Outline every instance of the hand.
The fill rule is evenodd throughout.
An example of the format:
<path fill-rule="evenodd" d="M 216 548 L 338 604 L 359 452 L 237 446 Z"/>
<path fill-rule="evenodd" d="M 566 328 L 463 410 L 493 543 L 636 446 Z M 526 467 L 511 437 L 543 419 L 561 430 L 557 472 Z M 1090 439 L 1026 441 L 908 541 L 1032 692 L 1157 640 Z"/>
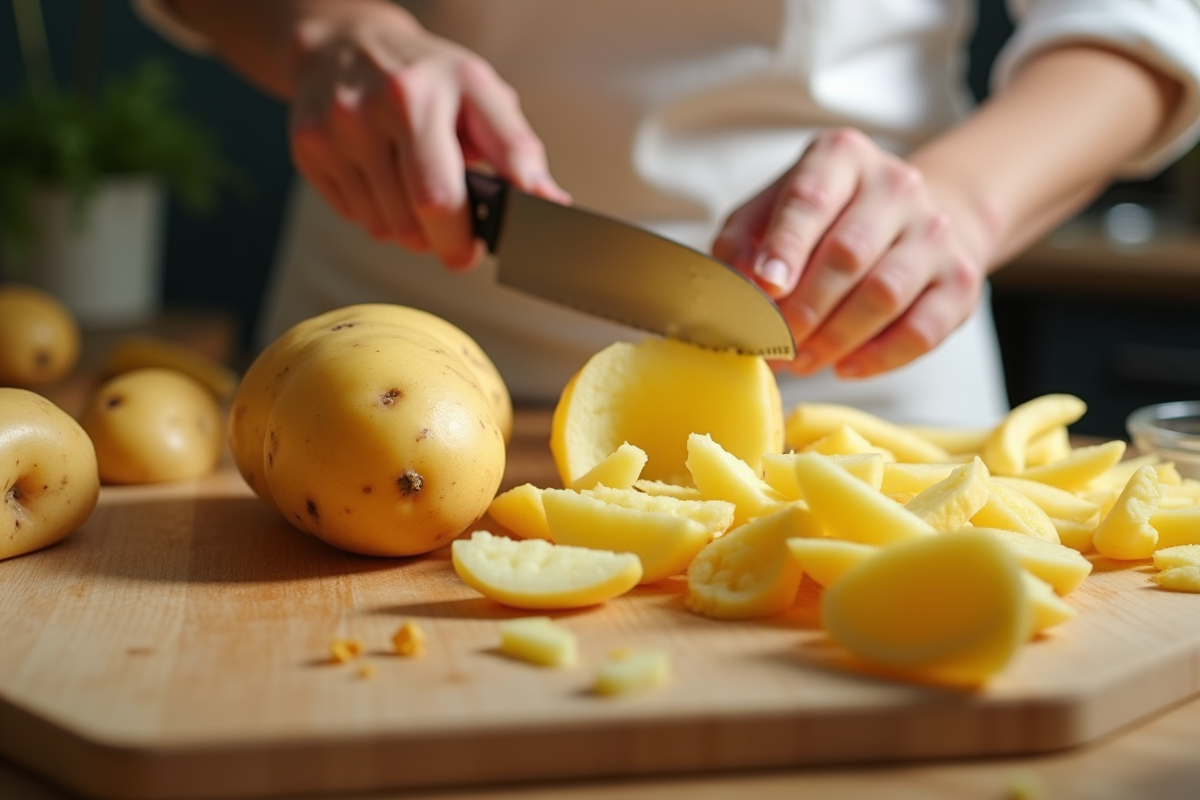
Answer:
<path fill-rule="evenodd" d="M 879 148 L 865 135 L 849 128 L 820 133 L 791 170 L 731 215 L 713 245 L 713 254 L 756 280 L 779 304 L 797 340 L 797 357 L 788 368 L 805 376 L 832 364 L 840 377 L 867 377 L 902 366 L 935 347 L 967 318 L 979 300 L 987 260 L 969 252 L 955 220 L 941 210 L 937 193 L 914 166 Z"/>
<path fill-rule="evenodd" d="M 345 2 L 297 24 L 293 47 L 290 137 L 295 166 L 343 217 L 359 222 L 377 240 L 391 240 L 417 252 L 432 251 L 449 268 L 466 268 L 477 262 L 481 250 L 472 233 L 464 181 L 465 164 L 482 160 L 521 189 L 561 202 L 570 200 L 549 176 L 543 145 L 521 112 L 515 93 L 482 58 L 421 28 L 407 13 L 389 3 Z"/>

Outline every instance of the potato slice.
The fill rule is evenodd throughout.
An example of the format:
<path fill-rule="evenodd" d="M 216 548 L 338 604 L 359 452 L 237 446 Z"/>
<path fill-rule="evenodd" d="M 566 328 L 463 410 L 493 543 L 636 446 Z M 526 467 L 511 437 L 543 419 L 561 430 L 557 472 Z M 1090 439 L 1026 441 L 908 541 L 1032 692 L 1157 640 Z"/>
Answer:
<path fill-rule="evenodd" d="M 1200 593 L 1200 567 L 1188 565 L 1170 568 L 1156 574 L 1153 579 L 1161 586 L 1166 589 L 1185 592 Z"/>
<path fill-rule="evenodd" d="M 796 559 L 804 573 L 815 582 L 822 586 L 829 586 L 843 574 L 863 560 L 870 557 L 879 551 L 878 547 L 859 543 L 827 538 L 794 538 L 788 540 L 787 544 L 792 557 Z"/>
<path fill-rule="evenodd" d="M 633 653 L 619 652 L 608 656 L 599 668 L 592 689 L 594 693 L 602 695 L 615 695 L 658 688 L 666 685 L 670 679 L 670 660 L 666 652 L 657 650 L 651 650 Z"/>
<path fill-rule="evenodd" d="M 685 500 L 663 495 L 654 496 L 632 489 L 614 489 L 602 485 L 590 490 L 584 490 L 581 494 L 612 504 L 636 510 L 671 514 L 688 518 L 700 523 L 712 537 L 719 536 L 731 527 L 735 514 L 734 503 L 718 500 Z"/>
<path fill-rule="evenodd" d="M 488 507 L 487 513 L 491 518 L 511 532 L 524 539 L 532 538 L 549 540 L 551 538 L 542 501 L 542 490 L 530 483 L 525 483 L 496 496 Z"/>
<path fill-rule="evenodd" d="M 857 565 L 826 589 L 822 603 L 822 624 L 831 637 L 860 658 L 883 667 L 950 684 L 978 685 L 1003 668 L 1033 629 L 1033 610 L 1021 569 L 1012 553 L 996 540 L 982 533 L 963 532 L 950 535 L 926 537 L 890 546 Z"/>
<path fill-rule="evenodd" d="M 923 438 L 944 450 L 951 455 L 975 455 L 981 452 L 992 430 L 991 428 L 945 428 L 914 425 L 904 425 L 905 429 Z"/>
<path fill-rule="evenodd" d="M 547 617 L 527 617 L 499 622 L 501 638 L 500 652 L 513 658 L 539 665 L 560 668 L 572 666 L 576 663 L 578 650 L 576 637 L 573 633 Z"/>
<path fill-rule="evenodd" d="M 980 532 L 993 537 L 1006 546 L 1015 556 L 1020 564 L 1035 576 L 1047 581 L 1061 597 L 1077 588 L 1092 571 L 1093 564 L 1077 551 L 1068 547 L 1024 534 L 1006 530 L 976 527 L 962 529 L 962 532 Z"/>
<path fill-rule="evenodd" d="M 641 583 L 651 583 L 684 571 L 693 558 L 712 538 L 708 529 L 699 522 L 681 515 L 659 511 L 628 508 L 569 490 L 545 489 L 542 496 L 552 540 L 557 544 L 636 554 L 644 567 Z"/>
<path fill-rule="evenodd" d="M 688 591 L 684 602 L 690 610 L 706 616 L 725 619 L 741 619 L 773 615 L 792 605 L 803 575 L 800 565 L 789 555 L 788 540 L 796 537 L 809 538 L 820 536 L 820 529 L 810 513 L 798 504 L 792 503 L 769 515 L 757 518 L 712 542 L 697 555 L 688 570 Z"/>
<path fill-rule="evenodd" d="M 1026 450 L 1026 468 L 1040 466 L 1058 461 L 1068 457 L 1072 450 L 1068 429 L 1064 424 L 1049 429 L 1030 441 Z"/>
<path fill-rule="evenodd" d="M 1017 532 L 1058 544 L 1059 540 L 1057 531 L 1048 515 L 1031 500 L 1016 490 L 1006 485 L 994 482 L 989 482 L 987 502 L 971 517 L 971 524 L 980 527 L 995 528 Z"/>
<path fill-rule="evenodd" d="M 895 456 L 887 449 L 875 446 L 849 425 L 843 424 L 829 434 L 805 446 L 802 452 L 815 452 L 825 455 L 852 455 L 872 453 L 880 455 L 885 461 L 896 461 Z"/>
<path fill-rule="evenodd" d="M 901 463 L 884 463 L 880 491 L 888 495 L 915 495 L 948 477 L 952 471 L 962 465 L 954 463 Z"/>
<path fill-rule="evenodd" d="M 1150 520 L 1163 496 L 1164 488 L 1159 482 L 1153 465 L 1144 465 L 1135 472 L 1111 510 L 1100 523 L 1093 535 L 1093 544 L 1097 552 L 1106 557 L 1123 560 L 1137 560 L 1151 558 L 1158 543 L 1159 534 L 1150 524 Z"/>
<path fill-rule="evenodd" d="M 668 483 L 663 481 L 639 479 L 634 483 L 633 488 L 652 496 L 667 496 L 683 500 L 702 500 L 699 490 L 691 486 L 684 486 Z"/>
<path fill-rule="evenodd" d="M 973 461 L 953 470 L 948 477 L 917 494 L 904 505 L 906 509 L 929 524 L 938 531 L 947 532 L 959 529 L 973 517 L 989 500 L 989 474 L 981 459 L 977 457 Z"/>
<path fill-rule="evenodd" d="M 1156 546 L 1160 549 L 1189 544 L 1200 544 L 1200 505 L 1179 509 L 1164 509 L 1161 506 L 1153 512 L 1148 523 L 1157 531 L 1158 537 Z"/>
<path fill-rule="evenodd" d="M 787 502 L 787 498 L 762 481 L 749 465 L 724 449 L 709 436 L 693 433 L 688 437 L 687 444 L 688 456 L 686 464 L 694 483 L 704 499 L 729 501 L 737 507 L 733 527 L 743 524 L 749 519 L 771 513 Z"/>
<path fill-rule="evenodd" d="M 1082 490 L 1096 477 L 1120 461 L 1126 448 L 1126 443 L 1117 439 L 1103 444 L 1077 448 L 1067 458 L 1045 465 L 1027 469 L 1020 477 L 1041 482 L 1070 491 Z"/>
<path fill-rule="evenodd" d="M 937 531 L 926 522 L 857 479 L 823 456 L 815 454 L 799 454 L 794 461 L 795 475 L 803 496 L 822 527 L 834 538 L 874 545 L 882 545 L 933 534 Z"/>
<path fill-rule="evenodd" d="M 610 455 L 578 479 L 572 482 L 569 488 L 579 491 L 594 488 L 598 485 L 619 489 L 631 488 L 638 479 L 647 461 L 647 454 L 642 449 L 625 442 Z"/>
<path fill-rule="evenodd" d="M 952 460 L 945 450 L 916 433 L 864 411 L 846 405 L 818 403 L 801 403 L 794 407 L 785 420 L 785 445 L 794 450 L 802 450 L 804 446 L 833 432 L 843 425 L 848 425 L 874 445 L 890 451 L 897 460 L 905 462 L 947 462 Z"/>
<path fill-rule="evenodd" d="M 1200 544 L 1188 544 L 1158 549 L 1153 554 L 1153 562 L 1156 569 L 1163 570 L 1177 567 L 1188 566 L 1200 567 Z"/>
<path fill-rule="evenodd" d="M 1024 569 L 1022 576 L 1026 583 L 1033 611 L 1033 635 L 1077 617 L 1079 613 L 1059 597 L 1049 583 Z"/>
<path fill-rule="evenodd" d="M 789 500 L 801 499 L 799 486 L 796 482 L 793 462 L 797 454 L 764 454 L 762 461 L 764 481 Z M 834 463 L 876 490 L 880 489 L 883 477 L 884 461 L 883 456 L 875 452 L 849 455 L 833 455 L 828 457 Z"/>
<path fill-rule="evenodd" d="M 556 545 L 540 539 L 516 540 L 495 536 L 486 531 L 475 531 L 471 538 L 453 541 L 451 549 L 454 569 L 462 580 L 485 596 L 512 607 L 526 609 L 564 609 L 596 605 L 631 590 L 643 576 L 641 564 L 636 555 L 578 547 Z"/>
<path fill-rule="evenodd" d="M 1086 410 L 1086 404 L 1077 397 L 1064 394 L 1049 394 L 1035 398 L 1012 409 L 990 435 L 983 449 L 982 458 L 992 474 L 1001 475 L 1021 475 L 1027 467 L 1027 453 L 1030 442 L 1055 427 L 1069 425 L 1082 417 Z"/>
<path fill-rule="evenodd" d="M 1136 470 L 1145 465 L 1155 465 L 1156 472 L 1167 466 L 1157 454 L 1150 453 L 1122 460 L 1091 480 L 1084 489 L 1091 490 L 1113 488 L 1123 489 Z M 1163 469 L 1162 472 L 1168 474 L 1168 481 L 1164 481 L 1160 473 L 1160 482 L 1166 483 L 1172 480 L 1170 472 L 1177 474 L 1172 463 L 1169 470 Z"/>

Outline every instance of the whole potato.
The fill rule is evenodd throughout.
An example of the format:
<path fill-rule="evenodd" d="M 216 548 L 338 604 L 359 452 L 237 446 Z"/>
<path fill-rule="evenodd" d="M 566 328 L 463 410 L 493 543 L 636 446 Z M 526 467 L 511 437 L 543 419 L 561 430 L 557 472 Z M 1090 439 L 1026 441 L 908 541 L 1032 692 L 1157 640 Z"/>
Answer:
<path fill-rule="evenodd" d="M 210 391 L 197 381 L 175 370 L 159 368 L 145 368 L 124 373 L 104 383 L 92 397 L 81 421 L 83 427 L 94 442 L 101 480 L 115 484 L 137 484 L 170 481 L 198 477 L 212 471 L 218 463 L 224 443 L 224 427 L 221 411 Z"/>
<path fill-rule="evenodd" d="M 334 310 L 296 325 L 267 348 L 248 370 L 234 399 L 230 421 L 230 444 L 235 461 L 250 486 L 294 525 L 344 549 L 371 555 L 409 555 L 427 552 L 451 540 L 485 512 L 501 481 L 512 414 L 508 392 L 490 360 L 466 334 L 434 315 L 401 306 L 363 305 Z"/>
<path fill-rule="evenodd" d="M 0 560 L 45 547 L 64 538 L 79 527 L 89 517 L 98 499 L 99 482 L 95 452 L 87 434 L 68 414 L 40 395 L 19 388 L 0 388 L 0 484 L 3 500 L 0 510 Z"/>
<path fill-rule="evenodd" d="M 70 311 L 53 295 L 34 287 L 14 284 L 0 285 L 0 386 L 34 386 L 53 382 L 65 376 L 77 363 L 80 347 L 80 334 L 78 326 Z"/>

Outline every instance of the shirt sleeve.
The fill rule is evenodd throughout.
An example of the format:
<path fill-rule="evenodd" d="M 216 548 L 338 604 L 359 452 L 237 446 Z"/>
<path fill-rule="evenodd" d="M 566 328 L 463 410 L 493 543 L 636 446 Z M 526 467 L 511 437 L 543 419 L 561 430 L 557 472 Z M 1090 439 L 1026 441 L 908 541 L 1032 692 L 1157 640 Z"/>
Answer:
<path fill-rule="evenodd" d="M 1200 0 L 1008 0 L 1009 10 L 1016 23 L 1015 33 L 998 56 L 992 77 L 993 88 L 998 90 L 1006 86 L 1023 63 L 1040 52 L 1060 45 L 1082 42 L 1101 44 L 1122 52 L 1177 80 L 1184 90 L 1176 111 L 1157 138 L 1123 164 L 1117 173 L 1122 177 L 1144 177 L 1158 172 L 1189 150 L 1200 138 Z"/>
<path fill-rule="evenodd" d="M 198 55 L 204 55 L 212 52 L 211 42 L 204 36 L 183 22 L 167 0 L 131 0 L 132 8 L 141 21 L 164 38 L 183 50 Z"/>

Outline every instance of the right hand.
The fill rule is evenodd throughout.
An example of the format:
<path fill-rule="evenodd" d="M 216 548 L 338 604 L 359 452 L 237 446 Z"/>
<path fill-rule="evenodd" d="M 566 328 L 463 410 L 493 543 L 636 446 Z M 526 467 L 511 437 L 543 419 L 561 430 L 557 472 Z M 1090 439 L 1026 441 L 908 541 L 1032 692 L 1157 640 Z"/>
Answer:
<path fill-rule="evenodd" d="M 432 251 L 449 269 L 464 269 L 477 263 L 481 250 L 472 233 L 464 181 L 465 164 L 482 160 L 519 188 L 559 202 L 569 202 L 569 196 L 550 178 L 544 148 L 521 111 L 515 91 L 482 58 L 423 29 L 407 12 L 389 3 L 345 2 L 317 18 L 301 19 L 296 28 L 291 68 L 293 78 L 290 140 L 295 166 L 343 217 L 360 223 L 375 239 L 394 241 L 416 252 Z"/>

